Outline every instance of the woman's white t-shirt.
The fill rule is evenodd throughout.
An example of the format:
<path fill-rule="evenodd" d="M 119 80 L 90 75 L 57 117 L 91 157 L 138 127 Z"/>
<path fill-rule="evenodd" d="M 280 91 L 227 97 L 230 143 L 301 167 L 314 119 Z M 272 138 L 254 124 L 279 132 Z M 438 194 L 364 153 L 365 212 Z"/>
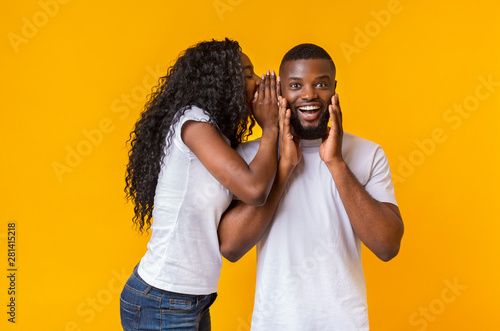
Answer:
<path fill-rule="evenodd" d="M 148 250 L 141 260 L 138 269 L 139 275 L 151 286 L 168 291 L 196 295 L 203 295 L 216 292 L 222 264 L 217 233 L 217 229 L 221 216 L 232 200 L 232 194 L 212 176 L 190 149 L 183 142 L 181 136 L 181 127 L 188 121 L 209 122 L 209 116 L 200 108 L 191 106 L 173 127 L 174 133 L 160 172 L 155 195 L 151 238 L 147 246 Z M 229 140 L 223 136 L 229 145 Z"/>

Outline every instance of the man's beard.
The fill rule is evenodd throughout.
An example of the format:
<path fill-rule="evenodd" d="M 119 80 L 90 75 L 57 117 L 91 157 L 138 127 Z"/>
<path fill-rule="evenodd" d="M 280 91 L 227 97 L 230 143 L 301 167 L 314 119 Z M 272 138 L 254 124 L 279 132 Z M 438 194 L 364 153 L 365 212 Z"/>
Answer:
<path fill-rule="evenodd" d="M 292 112 L 290 120 L 290 124 L 294 131 L 294 134 L 298 135 L 302 139 L 309 140 L 318 139 L 323 137 L 327 131 L 328 124 L 329 118 L 329 112 L 327 111 L 322 114 L 319 122 L 317 126 L 313 127 L 309 127 L 305 128 L 300 122 L 298 116 L 297 112 Z"/>

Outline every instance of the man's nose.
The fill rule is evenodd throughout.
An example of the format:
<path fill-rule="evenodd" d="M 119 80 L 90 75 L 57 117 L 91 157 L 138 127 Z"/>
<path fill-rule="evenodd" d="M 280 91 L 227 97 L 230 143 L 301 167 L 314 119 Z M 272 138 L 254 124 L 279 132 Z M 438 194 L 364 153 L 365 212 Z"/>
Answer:
<path fill-rule="evenodd" d="M 317 96 L 315 91 L 312 87 L 308 86 L 304 86 L 301 93 L 301 99 L 306 100 L 311 100 L 316 98 Z"/>

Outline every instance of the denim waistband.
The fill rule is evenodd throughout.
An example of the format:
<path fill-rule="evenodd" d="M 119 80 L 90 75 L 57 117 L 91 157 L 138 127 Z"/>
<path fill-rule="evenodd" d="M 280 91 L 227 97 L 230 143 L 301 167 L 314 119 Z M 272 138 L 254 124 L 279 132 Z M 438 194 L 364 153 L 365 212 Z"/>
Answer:
<path fill-rule="evenodd" d="M 144 294 L 148 294 L 156 296 L 162 296 L 162 294 L 172 294 L 185 297 L 201 299 L 207 296 L 212 296 L 214 301 L 217 296 L 216 292 L 206 295 L 198 295 L 173 292 L 161 289 L 150 285 L 140 276 L 138 272 L 138 268 L 139 264 L 134 267 L 132 275 L 136 281 L 134 285 L 134 289 Z"/>

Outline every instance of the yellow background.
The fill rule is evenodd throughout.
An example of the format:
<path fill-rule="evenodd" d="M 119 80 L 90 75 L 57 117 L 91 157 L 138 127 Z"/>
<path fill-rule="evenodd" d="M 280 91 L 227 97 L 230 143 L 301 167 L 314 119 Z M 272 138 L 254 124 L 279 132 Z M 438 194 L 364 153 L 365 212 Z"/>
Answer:
<path fill-rule="evenodd" d="M 182 50 L 204 39 L 229 37 L 238 40 L 252 60 L 258 73 L 278 68 L 281 57 L 290 47 L 303 42 L 317 43 L 330 52 L 337 65 L 338 91 L 343 109 L 345 130 L 381 144 L 388 155 L 406 231 L 399 256 L 389 263 L 380 262 L 366 249 L 363 257 L 372 330 L 489 330 L 499 325 L 498 302 L 500 295 L 499 246 L 499 186 L 500 27 L 498 16 L 500 5 L 494 0 L 438 1 L 423 0 L 331 1 L 265 1 L 261 0 L 179 1 L 79 1 L 33 0 L 3 3 L 0 35 L 1 63 L 1 107 L 0 253 L 3 269 L 0 284 L 0 329 L 18 330 L 119 330 L 119 291 L 144 252 L 148 237 L 141 237 L 131 229 L 132 205 L 125 203 L 123 189 L 127 150 L 125 143 L 146 98 L 146 94 Z M 224 262 L 217 300 L 212 310 L 213 330 L 249 330 L 255 277 L 255 254 L 253 250 L 236 264 Z M 8 323 L 7 223 L 17 222 L 16 324 Z"/>

